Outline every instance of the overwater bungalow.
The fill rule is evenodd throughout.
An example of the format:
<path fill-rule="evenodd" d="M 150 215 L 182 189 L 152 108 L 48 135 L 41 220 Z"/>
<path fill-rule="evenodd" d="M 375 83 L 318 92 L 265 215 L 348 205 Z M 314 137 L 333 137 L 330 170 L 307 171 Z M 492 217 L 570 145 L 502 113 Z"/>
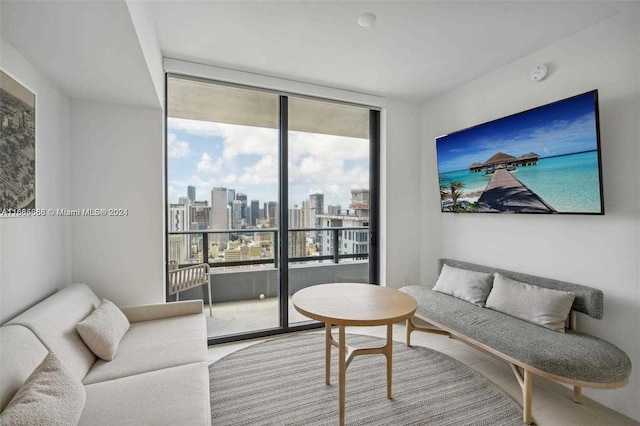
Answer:
<path fill-rule="evenodd" d="M 505 168 L 510 171 L 514 171 L 518 167 L 537 165 L 539 160 L 539 155 L 533 152 L 517 157 L 501 152 L 499 152 L 490 157 L 486 162 L 482 163 L 475 162 L 471 164 L 469 168 L 470 172 L 474 173 L 483 171 L 487 174 L 492 174 L 496 168 Z"/>
<path fill-rule="evenodd" d="M 537 165 L 539 160 L 539 155 L 533 152 L 528 153 L 517 158 L 516 166 L 526 166 Z"/>

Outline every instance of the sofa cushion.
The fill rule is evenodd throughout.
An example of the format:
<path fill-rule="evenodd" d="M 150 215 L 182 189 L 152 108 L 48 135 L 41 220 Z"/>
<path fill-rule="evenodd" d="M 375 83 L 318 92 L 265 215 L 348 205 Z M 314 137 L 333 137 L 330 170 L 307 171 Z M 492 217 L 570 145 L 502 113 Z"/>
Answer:
<path fill-rule="evenodd" d="M 486 301 L 486 307 L 547 328 L 559 332 L 564 332 L 565 323 L 570 311 L 575 296 L 568 292 L 550 289 L 532 285 L 513 280 L 496 273 L 493 288 Z"/>
<path fill-rule="evenodd" d="M 202 362 L 149 372 L 106 382 L 86 385 L 87 401 L 79 424 L 84 425 L 158 425 L 185 425 L 194 426 L 211 424 L 208 366 L 207 362 Z"/>
<path fill-rule="evenodd" d="M 49 353 L 41 363 L 32 373 L 6 407 L 0 415 L 0 424 L 16 426 L 43 425 L 64 426 L 77 424 L 83 410 L 86 396 L 84 386 L 60 361 L 53 353 Z"/>
<path fill-rule="evenodd" d="M 202 314 L 198 314 L 136 323 L 132 323 L 129 330 L 122 339 L 118 348 L 118 356 L 109 362 L 98 360 L 83 380 L 83 384 L 88 384 L 110 380 L 163 368 L 171 367 L 189 363 L 206 361 L 207 357 L 206 348 L 206 328 L 205 319 Z"/>
<path fill-rule="evenodd" d="M 442 269 L 439 277 L 433 289 L 434 290 L 461 299 L 479 306 L 484 306 L 486 300 L 492 288 L 493 278 L 492 274 L 467 270 L 453 267 L 445 264 Z"/>
<path fill-rule="evenodd" d="M 439 293 L 423 286 L 411 286 L 400 289 L 416 298 L 418 305 L 416 315 L 448 328 L 526 364 L 552 374 L 577 380 L 596 383 L 617 383 L 627 379 L 631 370 L 631 363 L 627 355 L 615 345 L 593 336 L 570 330 L 563 334 L 529 323 L 499 312 L 475 306 L 450 296 Z"/>
<path fill-rule="evenodd" d="M 116 355 L 118 345 L 130 326 L 129 322 L 126 317 L 115 304 L 106 299 L 102 299 L 101 304 L 84 320 L 77 324 L 76 328 L 82 339 L 92 351 L 96 355 L 100 358 L 109 361 L 113 360 Z"/>
<path fill-rule="evenodd" d="M 82 380 L 96 360 L 95 356 L 82 340 L 76 330 L 76 324 L 84 319 L 99 305 L 100 301 L 90 288 L 83 284 L 75 284 L 65 288 L 49 297 L 7 323 L 13 325 L 22 325 L 30 329 L 39 338 L 49 351 L 54 352 L 58 357 L 72 372 L 78 379 Z"/>
<path fill-rule="evenodd" d="M 33 371 L 42 361 L 49 352 L 45 347 L 31 331 L 25 327 L 18 325 L 0 327 L 0 411 L 2 411 Z"/>

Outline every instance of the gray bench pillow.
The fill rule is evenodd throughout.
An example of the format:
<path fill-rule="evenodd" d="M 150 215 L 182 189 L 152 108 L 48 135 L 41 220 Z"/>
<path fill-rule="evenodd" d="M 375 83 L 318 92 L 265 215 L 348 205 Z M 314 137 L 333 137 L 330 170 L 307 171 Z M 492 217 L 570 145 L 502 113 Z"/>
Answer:
<path fill-rule="evenodd" d="M 570 312 L 575 296 L 574 294 L 568 292 L 544 288 L 510 279 L 496 272 L 493 287 L 486 301 L 486 307 L 547 328 L 559 332 L 564 332 L 565 322 Z"/>
<path fill-rule="evenodd" d="M 439 277 L 433 289 L 435 291 L 453 296 L 482 307 L 484 305 L 491 290 L 493 281 L 493 274 L 484 273 L 457 268 L 444 264 Z"/>

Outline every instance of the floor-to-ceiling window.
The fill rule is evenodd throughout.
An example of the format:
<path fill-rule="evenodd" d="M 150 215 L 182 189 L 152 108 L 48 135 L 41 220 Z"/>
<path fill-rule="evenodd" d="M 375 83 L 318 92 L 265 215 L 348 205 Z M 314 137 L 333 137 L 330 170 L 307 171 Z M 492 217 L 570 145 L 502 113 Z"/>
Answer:
<path fill-rule="evenodd" d="M 167 74 L 166 167 L 167 267 L 185 267 L 199 263 L 210 264 L 213 313 L 207 320 L 210 341 L 225 341 L 316 326 L 291 308 L 289 299 L 294 292 L 307 286 L 328 282 L 377 283 L 376 245 L 379 112 L 366 107 Z M 205 286 L 180 293 L 180 299 L 201 298 L 208 302 Z"/>

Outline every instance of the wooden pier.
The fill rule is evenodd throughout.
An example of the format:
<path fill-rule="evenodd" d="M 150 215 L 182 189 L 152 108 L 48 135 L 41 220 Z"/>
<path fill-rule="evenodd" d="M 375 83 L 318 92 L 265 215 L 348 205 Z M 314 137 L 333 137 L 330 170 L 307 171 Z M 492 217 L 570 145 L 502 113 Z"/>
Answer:
<path fill-rule="evenodd" d="M 494 172 L 490 181 L 478 201 L 478 212 L 501 212 L 524 213 L 556 213 L 555 209 L 549 205 L 539 196 L 527 187 L 504 168 L 497 168 Z"/>

